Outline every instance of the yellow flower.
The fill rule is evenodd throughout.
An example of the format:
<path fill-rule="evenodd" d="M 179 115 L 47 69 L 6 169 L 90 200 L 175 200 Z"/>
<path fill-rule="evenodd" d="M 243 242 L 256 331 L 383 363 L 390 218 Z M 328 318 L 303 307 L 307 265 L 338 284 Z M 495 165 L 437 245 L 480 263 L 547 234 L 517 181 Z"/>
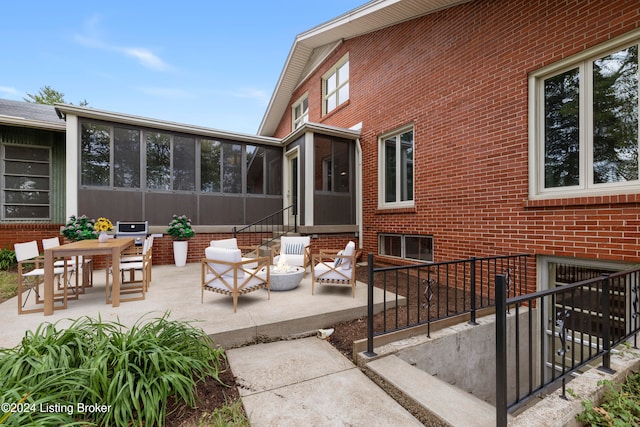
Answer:
<path fill-rule="evenodd" d="M 99 232 L 104 232 L 112 230 L 113 228 L 112 222 L 108 219 L 103 217 L 101 217 L 95 222 L 94 227 L 94 229 Z"/>

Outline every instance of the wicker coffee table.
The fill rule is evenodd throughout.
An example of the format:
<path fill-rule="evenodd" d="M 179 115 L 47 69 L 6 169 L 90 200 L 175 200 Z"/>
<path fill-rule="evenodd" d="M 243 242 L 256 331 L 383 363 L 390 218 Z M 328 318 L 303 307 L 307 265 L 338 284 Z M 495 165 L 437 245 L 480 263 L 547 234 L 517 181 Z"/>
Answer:
<path fill-rule="evenodd" d="M 270 273 L 270 290 L 275 291 L 284 291 L 291 290 L 298 287 L 304 275 L 304 269 L 300 267 L 292 267 L 286 272 L 277 270 L 275 266 L 271 266 Z"/>

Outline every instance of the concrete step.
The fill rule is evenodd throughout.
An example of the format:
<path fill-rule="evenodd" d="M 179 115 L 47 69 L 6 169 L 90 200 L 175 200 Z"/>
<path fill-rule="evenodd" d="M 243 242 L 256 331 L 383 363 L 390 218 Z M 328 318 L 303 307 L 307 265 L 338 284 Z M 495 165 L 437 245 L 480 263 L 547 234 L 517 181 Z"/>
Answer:
<path fill-rule="evenodd" d="M 389 385 L 404 397 L 420 406 L 433 425 L 439 425 L 473 427 L 481 427 L 492 426 L 496 424 L 496 411 L 495 407 L 462 390 L 455 387 L 409 364 L 394 355 L 390 355 L 368 362 L 366 367 L 385 384 Z"/>

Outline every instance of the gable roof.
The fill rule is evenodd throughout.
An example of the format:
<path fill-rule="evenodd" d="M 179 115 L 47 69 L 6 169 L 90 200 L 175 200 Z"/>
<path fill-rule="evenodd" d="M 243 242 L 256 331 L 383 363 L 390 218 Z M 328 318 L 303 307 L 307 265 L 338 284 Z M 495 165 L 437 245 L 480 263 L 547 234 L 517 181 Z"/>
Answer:
<path fill-rule="evenodd" d="M 319 25 L 298 35 L 295 39 L 258 130 L 258 135 L 273 136 L 295 89 L 326 57 L 341 41 L 352 38 L 450 7 L 473 0 L 373 0 L 334 19 Z"/>
<path fill-rule="evenodd" d="M 54 106 L 41 104 L 10 100 L 0 99 L 0 124 L 5 124 L 15 126 L 46 129 L 60 131 L 65 131 L 66 127 L 65 121 L 58 116 Z"/>

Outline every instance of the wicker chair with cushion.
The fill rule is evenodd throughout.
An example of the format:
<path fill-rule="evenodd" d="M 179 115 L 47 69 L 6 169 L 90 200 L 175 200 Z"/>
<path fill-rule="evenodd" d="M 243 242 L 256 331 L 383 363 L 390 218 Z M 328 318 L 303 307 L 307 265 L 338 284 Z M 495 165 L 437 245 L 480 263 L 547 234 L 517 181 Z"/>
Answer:
<path fill-rule="evenodd" d="M 352 296 L 355 297 L 355 288 L 356 284 L 355 275 L 355 266 L 356 258 L 355 243 L 350 241 L 343 250 L 339 251 L 335 250 L 321 250 L 319 254 L 314 254 L 312 257 L 311 267 L 312 277 L 312 295 L 314 292 L 315 284 L 326 284 L 349 285 L 352 287 Z"/>
<path fill-rule="evenodd" d="M 266 289 L 270 300 L 270 257 L 249 258 L 243 261 L 240 249 L 234 249 L 215 247 L 210 247 L 205 248 L 205 257 L 201 262 L 201 304 L 204 300 L 204 292 L 209 291 L 231 296 L 233 300 L 234 314 L 237 310 L 238 297 L 260 289 Z"/>

